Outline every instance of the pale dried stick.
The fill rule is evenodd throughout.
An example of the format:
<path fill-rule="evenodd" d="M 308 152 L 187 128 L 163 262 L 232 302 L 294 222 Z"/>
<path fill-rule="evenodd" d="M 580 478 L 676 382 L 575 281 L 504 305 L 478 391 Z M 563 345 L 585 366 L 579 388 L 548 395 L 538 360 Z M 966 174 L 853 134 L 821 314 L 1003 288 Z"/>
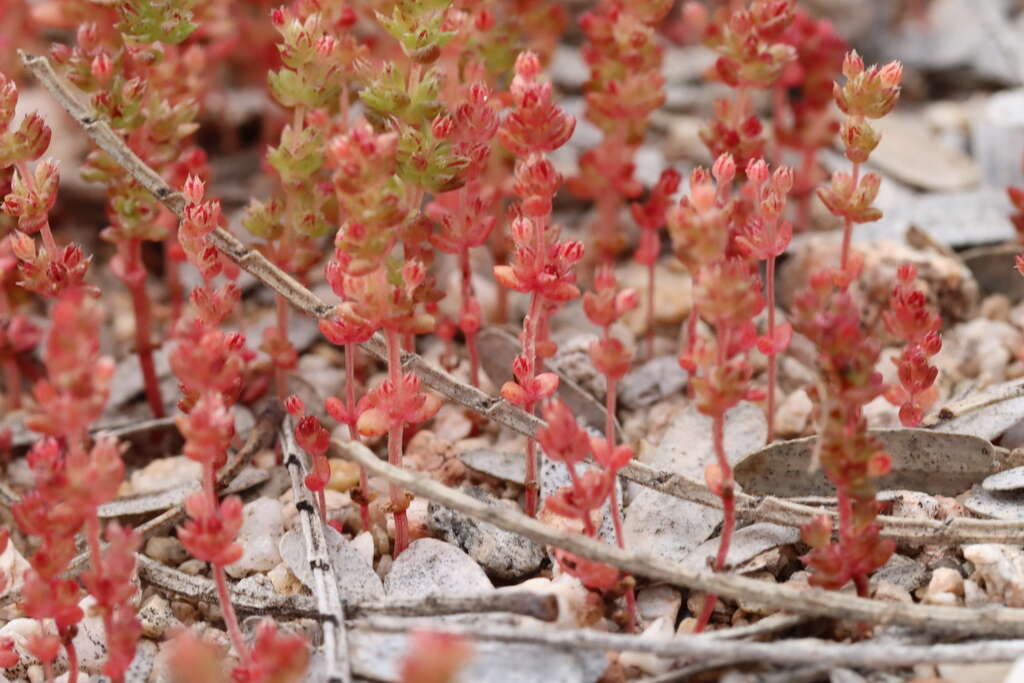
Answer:
<path fill-rule="evenodd" d="M 298 513 L 301 532 L 313 581 L 313 591 L 318 610 L 325 617 L 322 625 L 324 657 L 326 661 L 325 674 L 327 683 L 351 683 L 351 675 L 344 609 L 338 586 L 339 577 L 333 563 L 327 543 L 325 530 L 310 491 L 303 482 L 308 469 L 304 461 L 303 452 L 296 442 L 291 417 L 284 417 L 281 432 L 281 450 L 291 478 L 293 496 Z"/>
<path fill-rule="evenodd" d="M 396 600 L 362 603 L 345 606 L 347 620 L 376 616 L 417 617 L 458 614 L 503 612 L 528 616 L 544 621 L 554 621 L 559 616 L 556 596 L 531 592 L 523 590 L 464 596 L 430 596 L 421 600 Z M 313 598 L 305 594 L 284 595 L 268 590 L 241 587 L 235 584 L 229 586 L 232 603 L 239 612 L 272 616 L 278 619 L 312 618 L 321 621 L 330 617 L 320 614 Z M 214 581 L 204 577 L 190 575 L 162 564 L 139 553 L 137 559 L 140 577 L 164 595 L 213 604 L 218 603 Z"/>
<path fill-rule="evenodd" d="M 720 663 L 757 662 L 788 665 L 800 663 L 871 668 L 893 668 L 940 662 L 973 663 L 1012 661 L 1024 655 L 1024 640 L 993 640 L 948 644 L 905 644 L 889 640 L 871 640 L 849 644 L 810 638 L 761 642 L 716 638 L 713 633 L 676 637 L 652 637 L 579 629 L 528 629 L 506 626 L 442 624 L 431 622 L 430 629 L 473 639 L 543 645 L 573 652 L 583 649 L 602 651 L 637 651 L 670 658 L 711 658 Z M 355 625 L 360 630 L 394 633 L 406 632 L 423 621 L 380 617 L 371 617 Z"/>

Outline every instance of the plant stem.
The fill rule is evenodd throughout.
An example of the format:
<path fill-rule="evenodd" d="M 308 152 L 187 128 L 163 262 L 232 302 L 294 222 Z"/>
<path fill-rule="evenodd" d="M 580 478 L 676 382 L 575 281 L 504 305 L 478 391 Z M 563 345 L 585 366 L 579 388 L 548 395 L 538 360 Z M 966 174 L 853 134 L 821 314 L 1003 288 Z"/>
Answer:
<path fill-rule="evenodd" d="M 854 537 L 852 500 L 845 485 L 839 485 L 837 489 L 838 527 L 838 538 L 841 554 L 845 557 L 851 557 L 850 543 Z M 869 586 L 866 575 L 858 572 L 851 577 L 855 584 L 859 597 L 867 597 Z"/>
<path fill-rule="evenodd" d="M 725 451 L 724 440 L 725 411 L 718 411 L 714 416 L 712 426 L 713 446 L 721 480 L 721 496 L 723 511 L 723 525 L 714 567 L 718 572 L 725 568 L 732 535 L 735 527 L 736 517 L 734 487 L 732 470 Z M 708 594 L 705 598 L 703 608 L 694 632 L 698 633 L 702 632 L 709 620 L 717 600 L 717 594 Z M 724 367 L 727 360 L 727 351 L 729 343 L 730 330 L 726 328 L 718 331 L 717 348 L 717 367 Z"/>
<path fill-rule="evenodd" d="M 654 359 L 655 327 L 654 309 L 655 293 L 655 261 L 651 260 L 647 265 L 647 287 L 646 310 L 646 357 L 648 361 Z"/>
<path fill-rule="evenodd" d="M 279 341 L 289 344 L 288 330 L 289 308 L 287 300 L 280 294 L 277 294 L 275 298 L 276 306 L 276 324 L 278 329 Z M 279 400 L 284 401 L 288 395 L 288 383 L 289 375 L 288 370 L 275 364 L 275 382 Z"/>
<path fill-rule="evenodd" d="M 853 220 L 848 216 L 844 216 L 844 230 L 841 255 L 841 269 L 845 272 L 848 265 L 853 226 Z M 853 191 L 855 193 L 859 184 L 860 168 L 860 163 L 854 162 L 852 170 L 852 183 Z"/>
<path fill-rule="evenodd" d="M 355 357 L 356 347 L 354 343 L 345 344 L 346 389 L 346 411 L 349 418 L 348 426 L 349 438 L 354 440 L 358 438 L 355 425 L 355 411 L 356 407 L 355 392 Z M 360 512 L 363 529 L 368 532 L 371 527 L 369 505 L 369 490 L 368 477 L 365 467 L 359 465 L 360 479 Z"/>
<path fill-rule="evenodd" d="M 7 410 L 16 410 L 20 408 L 21 404 L 21 373 L 16 358 L 12 356 L 3 358 L 3 367 L 5 384 L 7 391 Z"/>
<path fill-rule="evenodd" d="M 392 508 L 395 525 L 395 546 L 393 555 L 396 559 L 405 549 L 409 542 L 409 536 L 407 516 L 406 512 L 407 504 L 406 493 L 393 482 L 389 487 Z M 388 328 L 385 332 L 387 342 L 388 358 L 388 376 L 397 391 L 401 391 L 401 352 L 400 341 L 398 332 Z M 402 466 L 403 452 L 403 437 L 404 425 L 400 424 L 389 429 L 388 436 L 388 456 L 389 464 L 398 467 Z"/>
<path fill-rule="evenodd" d="M 475 295 L 472 283 L 472 273 L 468 249 L 463 249 L 459 254 L 462 277 L 461 286 L 463 317 L 467 316 L 471 310 L 471 305 L 475 300 Z M 479 388 L 479 369 L 480 365 L 478 348 L 476 342 L 477 329 L 463 330 L 470 359 L 470 382 L 473 387 Z"/>
<path fill-rule="evenodd" d="M 171 311 L 171 320 L 174 324 L 180 319 L 183 306 L 183 288 L 180 275 L 179 261 L 174 255 L 178 248 L 176 237 L 173 230 L 163 243 L 164 249 L 165 279 Z"/>
<path fill-rule="evenodd" d="M 243 664 L 247 666 L 251 663 L 251 656 L 240 629 L 228 590 L 224 567 L 213 563 L 212 570 L 221 611 L 231 640 Z"/>
<path fill-rule="evenodd" d="M 77 652 L 72 639 L 68 638 L 64 643 L 65 650 L 67 655 L 68 663 L 68 674 L 67 683 L 77 683 L 79 672 L 79 668 Z"/>
<path fill-rule="evenodd" d="M 609 448 L 614 448 L 616 441 L 614 421 L 617 407 L 617 380 L 610 377 L 607 380 L 606 403 L 606 423 L 605 428 L 606 438 Z M 612 488 L 609 504 L 617 544 L 620 549 L 625 549 L 625 544 L 621 513 L 617 495 L 618 489 L 618 479 L 617 472 L 613 471 L 612 475 L 615 480 L 615 484 Z M 634 631 L 637 623 L 635 592 L 631 587 L 626 593 L 627 614 L 629 619 L 628 631 Z M 609 329 L 605 328 L 605 336 L 610 338 Z"/>
<path fill-rule="evenodd" d="M 802 189 L 798 205 L 798 216 L 796 226 L 796 231 L 807 231 L 810 227 L 810 206 L 813 195 L 812 184 L 812 176 L 817 163 L 817 149 L 812 147 L 804 150 L 802 164 L 799 172 L 797 186 Z"/>
<path fill-rule="evenodd" d="M 774 439 L 775 423 L 775 392 L 778 354 L 774 347 L 775 339 L 776 316 L 775 303 L 775 276 L 776 256 L 771 256 L 767 259 L 766 268 L 766 298 L 768 321 L 767 332 L 773 346 L 768 358 L 767 397 L 766 413 L 767 423 L 767 443 L 771 443 Z"/>
<path fill-rule="evenodd" d="M 536 374 L 536 339 L 541 309 L 541 295 L 534 293 L 531 297 L 530 307 L 524 321 L 523 354 L 530 372 L 526 381 L 531 383 Z M 539 491 L 537 455 L 534 438 L 527 441 L 525 488 L 525 511 L 528 516 L 535 517 L 537 512 Z M 524 406 L 525 411 L 532 415 L 535 407 L 532 402 Z"/>
<path fill-rule="evenodd" d="M 145 284 L 146 276 L 141 260 L 141 240 L 132 239 L 119 243 L 125 260 L 125 281 L 132 299 L 135 321 L 135 344 L 143 377 L 145 391 L 150 408 L 155 419 L 165 416 L 164 407 L 152 352 L 151 333 L 152 321 L 150 303 Z"/>

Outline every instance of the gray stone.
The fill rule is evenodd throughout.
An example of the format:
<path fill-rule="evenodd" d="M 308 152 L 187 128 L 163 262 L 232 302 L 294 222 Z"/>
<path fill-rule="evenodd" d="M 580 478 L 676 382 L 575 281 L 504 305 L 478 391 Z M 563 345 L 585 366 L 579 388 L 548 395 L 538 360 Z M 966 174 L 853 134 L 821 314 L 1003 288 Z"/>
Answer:
<path fill-rule="evenodd" d="M 545 557 L 544 547 L 517 534 L 503 530 L 489 523 L 480 521 L 441 505 L 430 503 L 429 508 L 428 526 L 432 533 L 459 547 L 482 566 L 489 576 L 496 580 L 511 581 L 522 579 L 536 572 Z M 462 491 L 475 498 L 495 507 L 503 504 L 481 488 L 464 485 Z"/>
<path fill-rule="evenodd" d="M 875 586 L 881 581 L 887 581 L 908 591 L 912 592 L 923 586 L 928 576 L 928 571 L 922 563 L 894 552 L 886 564 L 871 576 L 870 583 Z"/>
<path fill-rule="evenodd" d="M 648 406 L 667 396 L 673 395 L 681 391 L 688 379 L 687 373 L 681 368 L 675 356 L 662 356 L 653 359 L 637 367 L 625 376 L 618 385 L 618 399 L 621 405 L 629 410 Z"/>
<path fill-rule="evenodd" d="M 1024 467 L 1017 467 L 991 475 L 982 482 L 982 487 L 987 491 L 991 492 L 1014 491 L 1024 488 Z"/>
<path fill-rule="evenodd" d="M 980 486 L 974 486 L 962 499 L 963 506 L 969 511 L 982 517 L 1004 520 L 1024 520 L 1024 498 L 1019 491 L 988 491 Z"/>
<path fill-rule="evenodd" d="M 462 453 L 458 456 L 462 463 L 470 469 L 507 482 L 523 485 L 525 481 L 525 456 L 521 453 L 513 453 L 501 452 L 488 449 L 474 449 Z"/>
<path fill-rule="evenodd" d="M 454 595 L 477 594 L 493 590 L 493 585 L 482 568 L 467 554 L 456 546 L 431 538 L 414 540 L 409 546 L 394 562 L 384 581 L 384 590 L 388 598 L 409 599 L 424 598 L 431 595 Z"/>
<path fill-rule="evenodd" d="M 764 551 L 777 547 L 796 543 L 800 538 L 799 529 L 769 523 L 759 522 L 738 530 L 733 535 L 726 562 L 728 567 L 735 567 L 746 562 Z M 709 558 L 713 559 L 717 552 L 720 540 L 716 537 L 703 543 L 692 551 L 683 564 L 694 569 L 705 569 Z"/>
<path fill-rule="evenodd" d="M 639 549 L 676 562 L 683 562 L 694 549 L 707 539 L 722 518 L 720 511 L 645 488 L 631 502 L 625 513 L 624 532 L 626 548 Z"/>
<path fill-rule="evenodd" d="M 336 575 L 341 599 L 345 602 L 352 603 L 366 602 L 383 599 L 384 595 L 383 584 L 371 565 L 367 563 L 355 546 L 332 527 L 325 527 L 325 533 L 332 562 Z M 296 530 L 291 530 L 282 537 L 279 546 L 281 556 L 287 566 L 300 581 L 312 590 L 313 586 L 313 579 L 301 533 Z"/>
<path fill-rule="evenodd" d="M 692 403 L 676 416 L 656 449 L 647 449 L 639 455 L 642 462 L 658 469 L 686 475 L 703 481 L 705 467 L 714 461 L 714 455 L 711 435 L 712 419 L 700 413 Z M 764 446 L 767 436 L 767 426 L 762 408 L 750 403 L 744 402 L 727 413 L 725 428 L 725 444 L 726 455 L 731 464 L 735 464 L 748 455 Z"/>

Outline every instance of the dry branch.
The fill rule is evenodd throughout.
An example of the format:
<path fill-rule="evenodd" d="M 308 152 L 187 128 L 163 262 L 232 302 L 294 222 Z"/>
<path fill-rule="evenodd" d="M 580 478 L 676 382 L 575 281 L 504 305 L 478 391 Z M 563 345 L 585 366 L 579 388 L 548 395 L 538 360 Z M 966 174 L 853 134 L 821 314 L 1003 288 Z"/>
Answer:
<path fill-rule="evenodd" d="M 457 614 L 502 612 L 528 616 L 544 621 L 554 621 L 559 616 L 556 596 L 522 590 L 465 596 L 431 596 L 421 600 L 393 600 L 345 605 L 345 615 L 348 620 L 376 616 L 403 617 L 425 617 Z M 323 621 L 327 617 L 319 612 L 312 597 L 304 594 L 285 595 L 267 590 L 240 587 L 236 584 L 228 584 L 233 606 L 241 613 L 272 616 L 277 619 L 309 618 Z M 137 558 L 140 578 L 164 595 L 217 605 L 216 587 L 212 579 L 186 574 L 140 554 Z"/>
<path fill-rule="evenodd" d="M 639 651 L 669 658 L 708 658 L 723 664 L 747 662 L 786 664 L 809 663 L 828 666 L 848 666 L 870 668 L 893 668 L 940 662 L 974 663 L 1011 661 L 1024 655 L 1024 640 L 975 641 L 955 644 L 904 644 L 890 640 L 874 640 L 850 644 L 807 638 L 776 641 L 766 643 L 718 638 L 712 633 L 694 636 L 662 638 L 610 633 L 593 630 L 535 630 L 503 626 L 439 624 L 431 624 L 432 629 L 475 639 L 544 645 L 571 651 L 582 649 L 602 651 Z M 358 629 L 382 632 L 405 632 L 414 624 L 407 620 L 378 617 L 372 617 L 356 625 Z"/>
<path fill-rule="evenodd" d="M 328 548 L 325 529 L 310 490 L 303 482 L 307 471 L 302 451 L 296 442 L 291 418 L 287 417 L 283 421 L 281 431 L 281 450 L 291 479 L 293 496 L 298 514 L 300 528 L 313 581 L 313 591 L 318 611 L 324 616 L 322 626 L 326 681 L 330 683 L 351 683 L 351 674 L 344 608 L 338 586 L 339 578 Z"/>
<path fill-rule="evenodd" d="M 335 441 L 332 445 L 333 453 L 362 465 L 369 471 L 427 499 L 543 544 L 558 547 L 589 559 L 614 566 L 628 573 L 733 599 L 746 600 L 792 613 L 848 619 L 879 624 L 903 625 L 923 631 L 961 636 L 1024 637 L 1024 610 L 998 607 L 978 609 L 899 604 L 860 598 L 836 592 L 816 589 L 802 589 L 736 576 L 697 571 L 665 559 L 627 551 L 578 534 L 560 531 L 515 511 L 494 507 L 418 474 L 394 467 L 382 461 L 364 446 L 350 442 L 343 443 Z"/>

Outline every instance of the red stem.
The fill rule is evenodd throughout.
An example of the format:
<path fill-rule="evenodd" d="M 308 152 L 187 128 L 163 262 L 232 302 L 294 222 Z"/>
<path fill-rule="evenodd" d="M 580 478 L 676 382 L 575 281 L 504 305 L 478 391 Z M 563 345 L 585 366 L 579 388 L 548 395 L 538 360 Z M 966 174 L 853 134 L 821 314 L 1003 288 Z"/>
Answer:
<path fill-rule="evenodd" d="M 715 569 L 719 571 L 725 568 L 732 536 L 735 526 L 735 510 L 734 487 L 732 470 L 727 458 L 724 445 L 725 412 L 720 412 L 714 416 L 712 427 L 713 446 L 721 478 L 721 496 L 723 507 L 723 524 L 718 551 L 716 556 Z M 709 621 L 717 599 L 717 594 L 708 594 L 705 598 L 704 604 L 694 632 L 701 633 Z M 726 351 L 728 347 L 730 330 L 722 329 L 717 342 L 717 365 L 723 368 L 726 362 Z"/>
<path fill-rule="evenodd" d="M 48 216 L 44 216 L 43 222 L 40 228 L 45 248 L 51 258 L 55 257 L 58 251 L 58 247 L 53 236 L 48 220 Z M 22 160 L 15 163 L 15 167 L 20 177 L 30 192 L 36 192 L 37 188 L 34 175 L 31 172 L 26 161 Z"/>
<path fill-rule="evenodd" d="M 802 189 L 798 206 L 797 231 L 807 231 L 810 227 L 810 208 L 813 191 L 811 186 L 813 173 L 817 163 L 817 148 L 812 147 L 804 150 L 802 165 L 799 172 L 797 186 Z"/>
<path fill-rule="evenodd" d="M 606 440 L 611 449 L 617 444 L 614 423 L 617 406 L 617 381 L 609 376 L 607 380 L 606 405 Z M 616 486 L 613 486 L 609 504 L 617 544 L 620 549 L 625 549 L 625 544 L 620 507 L 617 495 L 617 472 L 612 471 L 611 475 L 616 481 Z M 626 593 L 627 613 L 629 621 L 628 630 L 632 632 L 636 629 L 637 621 L 635 594 L 634 588 L 630 588 Z M 605 337 L 610 337 L 609 329 L 605 327 Z"/>
<path fill-rule="evenodd" d="M 846 486 L 837 486 L 837 502 L 839 522 L 838 537 L 842 557 L 851 557 L 852 551 L 850 547 L 854 537 L 852 500 Z M 852 575 L 859 597 L 868 597 L 869 587 L 867 575 L 863 573 L 856 573 Z"/>
<path fill-rule="evenodd" d="M 348 424 L 349 438 L 353 440 L 358 440 L 355 423 L 355 409 L 356 405 L 355 394 L 355 352 L 356 348 L 354 344 L 345 344 L 346 386 L 346 410 L 350 420 Z M 371 527 L 369 504 L 369 492 L 368 476 L 365 468 L 361 464 L 359 468 L 361 497 L 360 506 L 360 512 L 363 529 L 369 531 Z"/>
<path fill-rule="evenodd" d="M 120 243 L 126 261 L 125 268 L 126 276 L 125 281 L 132 299 L 135 321 L 135 344 L 143 377 L 146 396 L 152 413 L 156 419 L 165 416 L 164 407 L 152 352 L 151 334 L 152 320 L 150 302 L 146 289 L 145 274 L 141 260 L 141 241 L 133 239 Z"/>
<path fill-rule="evenodd" d="M 848 264 L 853 227 L 853 220 L 847 215 L 844 220 L 844 230 L 841 255 L 841 269 L 845 272 Z M 860 167 L 860 163 L 854 162 L 852 172 L 852 182 L 853 192 L 856 192 L 859 183 Z"/>
<path fill-rule="evenodd" d="M 214 563 L 212 567 L 220 608 L 231 640 L 243 664 L 248 667 L 251 662 L 251 655 L 241 632 L 230 598 L 223 566 Z"/>
<path fill-rule="evenodd" d="M 647 325 L 646 336 L 646 356 L 649 361 L 654 358 L 655 329 L 654 320 L 655 278 L 655 261 L 651 260 L 647 265 L 647 281 L 648 285 L 647 289 L 646 312 Z"/>
<path fill-rule="evenodd" d="M 534 293 L 531 297 L 530 307 L 524 321 L 524 336 L 523 355 L 527 362 L 530 371 L 527 379 L 529 383 L 536 375 L 536 339 L 541 311 L 541 295 Z M 526 498 L 525 502 L 526 514 L 531 517 L 535 517 L 537 512 L 539 491 L 537 454 L 534 440 L 530 439 L 527 443 L 525 484 L 526 490 Z M 534 414 L 534 405 L 532 402 L 523 407 L 529 413 Z"/>
<path fill-rule="evenodd" d="M 67 683 L 77 683 L 79 674 L 78 658 L 76 649 L 71 638 L 67 638 L 64 643 L 65 650 L 67 655 L 68 663 L 68 674 Z M 48 671 L 49 678 L 46 680 L 52 680 L 52 671 Z"/>
<path fill-rule="evenodd" d="M 279 339 L 284 342 L 288 342 L 288 330 L 289 308 L 288 302 L 281 294 L 277 294 L 275 298 L 276 302 L 276 324 L 278 329 Z M 275 365 L 275 379 L 276 387 L 279 399 L 283 402 L 288 396 L 289 373 L 288 369 Z"/>
<path fill-rule="evenodd" d="M 173 232 L 164 241 L 165 282 L 167 288 L 171 311 L 171 320 L 174 324 L 180 319 L 183 306 L 183 287 L 180 276 L 180 265 L 178 261 L 173 255 L 177 242 Z"/>
<path fill-rule="evenodd" d="M 468 249 L 463 249 L 459 255 L 462 275 L 461 290 L 463 316 L 469 314 L 471 303 L 475 301 L 475 294 L 472 284 L 472 273 Z M 466 343 L 470 359 L 470 380 L 473 387 L 479 387 L 479 369 L 480 365 L 478 348 L 476 342 L 476 330 L 472 331 L 465 331 Z"/>
<path fill-rule="evenodd" d="M 12 357 L 5 357 L 3 361 L 3 366 L 5 385 L 7 389 L 8 410 L 16 410 L 20 408 L 21 404 L 21 373 L 16 358 Z"/>
<path fill-rule="evenodd" d="M 389 488 L 395 526 L 395 540 L 394 557 L 397 558 L 409 544 L 409 534 L 406 510 L 407 503 L 405 492 L 399 487 L 392 483 Z M 396 331 L 389 329 L 385 330 L 388 352 L 388 370 L 389 380 L 399 391 L 401 386 L 401 351 L 399 335 Z M 403 437 L 404 425 L 400 424 L 388 430 L 388 454 L 389 464 L 398 467 L 402 466 L 403 452 Z"/>
<path fill-rule="evenodd" d="M 766 264 L 766 295 L 768 311 L 768 336 L 774 346 L 768 358 L 767 397 L 766 415 L 767 419 L 767 443 L 771 443 L 774 439 L 775 423 L 775 396 L 777 365 L 778 355 L 774 347 L 776 321 L 775 298 L 775 276 L 776 256 L 770 256 Z"/>

